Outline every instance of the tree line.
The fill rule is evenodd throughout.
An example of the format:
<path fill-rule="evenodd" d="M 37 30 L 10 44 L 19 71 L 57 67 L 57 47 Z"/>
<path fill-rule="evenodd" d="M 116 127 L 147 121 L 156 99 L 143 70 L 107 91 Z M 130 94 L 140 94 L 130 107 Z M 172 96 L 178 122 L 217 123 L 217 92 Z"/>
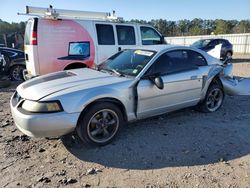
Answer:
<path fill-rule="evenodd" d="M 197 35 L 224 34 L 245 33 L 250 33 L 250 20 L 240 20 L 242 21 L 234 20 L 224 20 L 220 19 L 212 20 L 205 20 L 196 18 L 192 20 L 185 20 L 187 19 L 176 21 L 168 21 L 164 19 L 159 19 L 148 21 L 134 19 L 130 21 L 133 22 L 145 24 L 149 24 L 155 27 L 156 28 L 165 36 L 171 37 L 172 36 L 193 36 Z"/>
<path fill-rule="evenodd" d="M 170 21 L 163 19 L 154 19 L 150 21 L 141 20 L 135 19 L 130 20 L 129 22 L 133 22 L 145 24 L 149 24 L 158 29 L 163 35 L 168 37 L 173 36 L 207 35 L 214 34 L 220 34 L 243 33 L 250 33 L 250 20 L 240 20 L 242 21 L 234 20 L 221 20 L 223 19 L 209 20 L 196 18 L 192 20 L 187 20 L 187 19 L 176 21 Z M 17 33 L 23 36 L 25 29 L 25 22 L 15 23 L 9 23 L 0 19 L 0 45 L 5 43 L 5 37 L 7 37 L 7 41 L 8 45 L 14 41 L 17 35 L 15 34 Z"/>
<path fill-rule="evenodd" d="M 14 23 L 15 22 L 9 23 L 0 19 L 0 44 L 5 44 L 6 42 L 8 47 L 12 47 L 12 43 L 14 43 L 19 49 L 19 47 L 22 48 L 19 43 L 23 43 L 23 37 L 24 35 L 26 22 Z M 17 45 L 18 43 L 19 45 Z"/>

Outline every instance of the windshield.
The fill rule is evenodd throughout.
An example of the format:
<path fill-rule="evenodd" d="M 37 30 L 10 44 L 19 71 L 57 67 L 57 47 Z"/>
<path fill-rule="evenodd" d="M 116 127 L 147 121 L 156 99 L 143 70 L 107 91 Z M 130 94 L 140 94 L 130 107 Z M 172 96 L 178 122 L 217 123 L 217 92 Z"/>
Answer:
<path fill-rule="evenodd" d="M 145 66 L 152 58 L 155 54 L 157 52 L 146 50 L 137 50 L 129 49 L 131 50 L 127 50 L 121 51 L 111 57 L 105 61 L 105 62 L 98 66 L 98 70 L 102 71 L 100 70 L 111 72 L 116 74 L 119 76 L 126 76 L 124 75 L 133 76 L 137 76 L 142 70 Z"/>
<path fill-rule="evenodd" d="M 193 43 L 191 46 L 197 48 L 202 48 L 208 45 L 208 43 L 212 40 L 210 39 L 202 39 L 204 40 L 199 40 Z"/>

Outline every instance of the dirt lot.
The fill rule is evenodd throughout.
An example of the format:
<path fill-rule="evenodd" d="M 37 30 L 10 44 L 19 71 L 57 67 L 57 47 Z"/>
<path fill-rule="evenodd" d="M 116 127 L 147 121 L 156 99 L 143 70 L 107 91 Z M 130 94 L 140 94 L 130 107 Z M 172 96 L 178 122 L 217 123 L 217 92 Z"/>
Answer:
<path fill-rule="evenodd" d="M 30 138 L 22 134 L 13 124 L 9 107 L 9 98 L 16 88 L 15 84 L 10 88 L 0 90 L 0 187 L 146 187 L 150 188 L 159 187 L 226 187 L 230 188 L 243 187 L 250 187 L 250 96 L 231 97 L 227 96 L 223 106 L 218 112 L 207 114 L 197 112 L 192 109 L 187 109 L 138 122 L 127 126 L 113 143 L 107 146 L 98 148 L 86 148 L 73 136 L 68 136 L 62 139 L 52 139 L 54 140 Z M 250 72 L 246 71 L 247 64 L 238 64 L 234 70 L 239 75 L 250 76 Z"/>

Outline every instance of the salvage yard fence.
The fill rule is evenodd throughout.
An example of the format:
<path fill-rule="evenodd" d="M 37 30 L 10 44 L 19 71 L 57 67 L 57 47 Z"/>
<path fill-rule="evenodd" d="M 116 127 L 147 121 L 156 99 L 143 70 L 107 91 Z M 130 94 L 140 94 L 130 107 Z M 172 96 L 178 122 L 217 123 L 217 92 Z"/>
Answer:
<path fill-rule="evenodd" d="M 165 39 L 168 43 L 178 45 L 183 45 L 188 46 L 195 42 L 196 41 L 201 39 L 214 38 L 221 38 L 229 40 L 233 45 L 234 54 L 235 53 L 240 53 L 245 54 L 250 53 L 250 33 L 244 33 L 240 34 L 232 34 L 214 35 L 209 35 L 193 36 L 189 36 L 171 37 L 165 37 Z"/>

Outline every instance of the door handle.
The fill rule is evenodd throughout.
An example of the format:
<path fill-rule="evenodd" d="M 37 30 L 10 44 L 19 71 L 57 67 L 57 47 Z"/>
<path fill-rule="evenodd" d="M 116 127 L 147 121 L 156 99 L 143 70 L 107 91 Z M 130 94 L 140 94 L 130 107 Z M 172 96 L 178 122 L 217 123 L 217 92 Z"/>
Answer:
<path fill-rule="evenodd" d="M 197 76 L 191 76 L 190 79 L 192 80 L 196 80 L 197 78 Z"/>
<path fill-rule="evenodd" d="M 122 50 L 121 47 L 118 47 L 118 51 L 121 51 Z"/>

